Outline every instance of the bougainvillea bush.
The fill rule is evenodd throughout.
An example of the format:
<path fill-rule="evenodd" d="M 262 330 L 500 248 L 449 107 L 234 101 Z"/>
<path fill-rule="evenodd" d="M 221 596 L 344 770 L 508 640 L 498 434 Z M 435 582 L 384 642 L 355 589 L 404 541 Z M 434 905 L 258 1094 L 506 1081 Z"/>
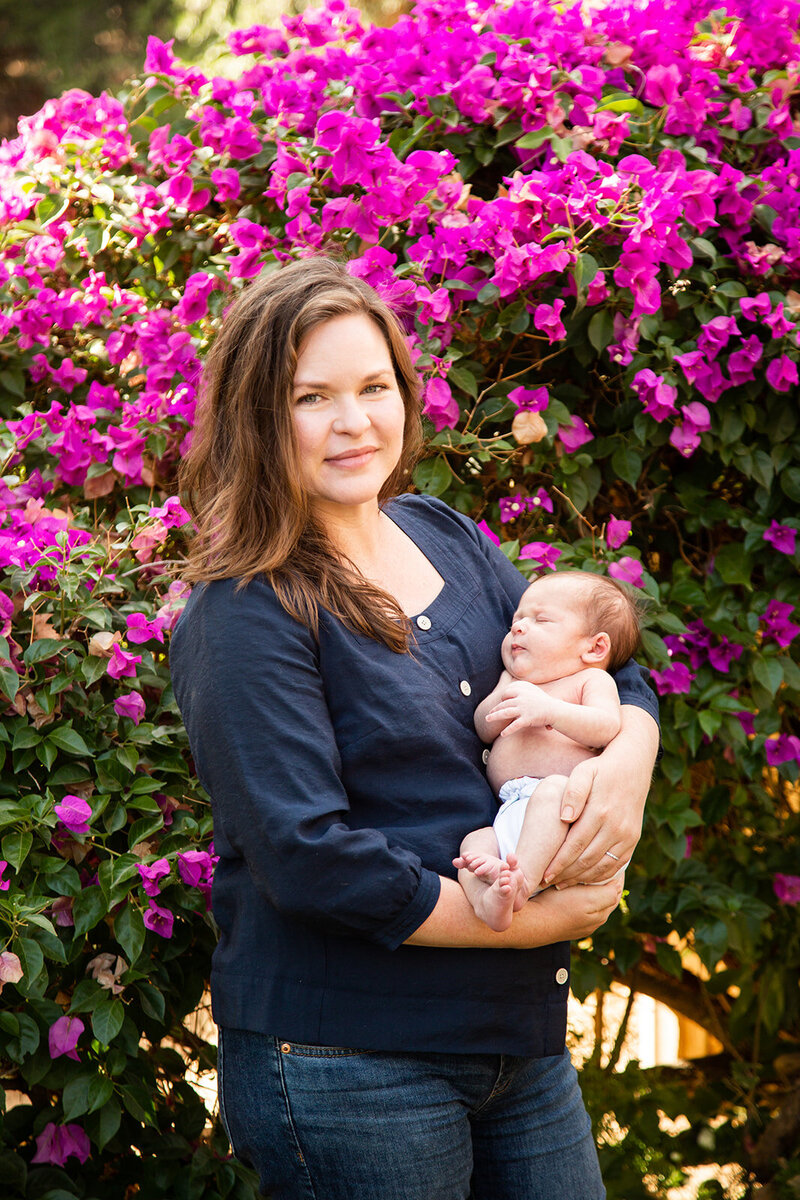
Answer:
<path fill-rule="evenodd" d="M 680 1068 L 645 1071 L 596 1056 L 584 1071 L 611 1197 L 662 1195 L 698 1163 L 727 1164 L 732 1183 L 706 1182 L 702 1196 L 796 1196 L 800 1177 L 800 857 L 798 603 L 800 232 L 799 4 L 795 0 L 557 5 L 538 0 L 422 2 L 391 29 L 366 29 L 342 0 L 230 37 L 230 76 L 209 78 L 152 38 L 142 73 L 119 98 L 70 92 L 20 123 L 20 136 L 0 148 L 0 403 L 2 410 L 0 841 L 0 1063 L 7 1093 L 0 1171 L 8 1197 L 251 1197 L 251 1178 L 231 1160 L 224 1135 L 185 1074 L 212 1070 L 215 1051 L 190 1017 L 203 998 L 215 928 L 207 907 L 214 862 L 210 806 L 196 782 L 168 679 L 168 638 L 188 592 L 178 578 L 190 525 L 176 491 L 176 468 L 191 433 L 201 359 L 230 296 L 260 270 L 317 251 L 338 253 L 397 306 L 424 378 L 430 451 L 413 484 L 472 515 L 527 572 L 578 566 L 624 579 L 650 597 L 642 648 L 663 701 L 663 751 L 625 905 L 578 955 L 574 988 L 582 996 L 616 981 L 665 1001 L 716 1036 L 721 1052 Z"/>

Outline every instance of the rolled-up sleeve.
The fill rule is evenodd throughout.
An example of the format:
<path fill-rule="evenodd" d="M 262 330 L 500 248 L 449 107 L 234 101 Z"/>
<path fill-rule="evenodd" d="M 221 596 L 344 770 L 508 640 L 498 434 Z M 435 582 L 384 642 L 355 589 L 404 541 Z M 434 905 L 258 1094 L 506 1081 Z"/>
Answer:
<path fill-rule="evenodd" d="M 270 586 L 258 580 L 237 591 L 232 581 L 222 580 L 196 590 L 173 636 L 171 663 L 175 692 L 185 723 L 199 778 L 212 798 L 216 849 L 220 854 L 244 860 L 256 889 L 281 913 L 315 923 L 326 932 L 360 936 L 391 950 L 398 946 L 431 914 L 439 894 L 440 880 L 411 851 L 391 844 L 380 830 L 348 827 L 349 800 L 341 779 L 341 761 L 326 702 L 314 636 L 282 608 Z"/>

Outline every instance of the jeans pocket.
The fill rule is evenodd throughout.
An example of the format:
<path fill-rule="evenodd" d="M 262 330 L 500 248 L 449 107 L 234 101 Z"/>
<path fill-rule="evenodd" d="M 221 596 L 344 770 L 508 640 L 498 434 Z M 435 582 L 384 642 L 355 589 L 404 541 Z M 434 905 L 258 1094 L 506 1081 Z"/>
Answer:
<path fill-rule="evenodd" d="M 300 1057 L 315 1058 L 338 1058 L 364 1056 L 371 1056 L 379 1052 L 372 1050 L 367 1050 L 353 1047 L 331 1046 L 301 1043 L 277 1038 L 276 1045 L 280 1053 L 284 1055 L 292 1054 Z"/>

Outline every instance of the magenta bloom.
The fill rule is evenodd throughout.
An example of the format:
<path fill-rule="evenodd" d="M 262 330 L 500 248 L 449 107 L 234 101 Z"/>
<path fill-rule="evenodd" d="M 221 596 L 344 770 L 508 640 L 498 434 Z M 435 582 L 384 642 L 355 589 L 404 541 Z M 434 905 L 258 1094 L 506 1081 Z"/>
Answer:
<path fill-rule="evenodd" d="M 134 613 L 127 616 L 127 628 L 126 637 L 128 642 L 139 644 L 153 640 L 164 641 L 164 636 L 161 622 L 157 619 L 151 622 L 142 613 Z"/>
<path fill-rule="evenodd" d="M 186 884 L 193 887 L 206 888 L 210 886 L 213 873 L 213 867 L 211 855 L 205 851 L 192 850 L 178 853 L 178 864 L 180 876 Z"/>
<path fill-rule="evenodd" d="M 541 412 L 548 407 L 550 397 L 546 386 L 534 389 L 527 389 L 523 387 L 517 387 L 510 392 L 508 398 L 521 411 Z"/>
<path fill-rule="evenodd" d="M 679 94 L 679 88 L 681 81 L 681 73 L 679 67 L 674 63 L 667 66 L 656 64 L 647 71 L 645 87 L 645 97 L 648 103 L 655 107 L 662 108 L 673 104 Z"/>
<path fill-rule="evenodd" d="M 458 403 L 453 396 L 449 384 L 443 379 L 437 376 L 430 379 L 425 386 L 423 411 L 432 422 L 438 432 L 447 427 L 452 427 L 456 424 L 460 412 Z"/>
<path fill-rule="evenodd" d="M 679 694 L 687 694 L 691 691 L 691 687 L 694 677 L 687 665 L 683 663 L 675 663 L 668 665 L 663 671 L 652 670 L 651 675 L 656 684 L 657 689 L 660 695 Z"/>
<path fill-rule="evenodd" d="M 540 331 L 546 334 L 550 344 L 566 338 L 566 331 L 561 319 L 561 314 L 566 302 L 562 299 L 556 299 L 553 305 L 544 303 L 536 306 L 533 315 L 534 326 Z"/>
<path fill-rule="evenodd" d="M 650 368 L 645 368 L 637 372 L 632 381 L 631 386 L 632 390 L 636 391 L 643 404 L 645 412 L 652 416 L 659 423 L 675 413 L 675 404 L 678 393 L 677 388 L 669 384 L 665 383 L 663 375 L 656 375 Z"/>
<path fill-rule="evenodd" d="M 241 182 L 238 172 L 233 168 L 216 168 L 211 171 L 211 179 L 216 188 L 215 199 L 220 203 L 224 203 L 229 200 L 234 200 L 238 198 L 241 190 Z"/>
<path fill-rule="evenodd" d="M 497 545 L 500 546 L 500 539 L 491 529 L 485 520 L 477 523 L 477 528 L 479 529 Z"/>
<path fill-rule="evenodd" d="M 777 766 L 790 761 L 800 761 L 800 736 L 780 734 L 777 738 L 769 738 L 765 743 L 765 754 L 767 762 L 770 766 Z"/>
<path fill-rule="evenodd" d="M 592 440 L 594 436 L 586 423 L 582 418 L 572 415 L 570 427 L 560 427 L 557 435 L 567 452 L 573 452 L 583 445 Z"/>
<path fill-rule="evenodd" d="M 800 876 L 776 873 L 773 879 L 773 890 L 780 904 L 795 905 L 800 904 Z"/>
<path fill-rule="evenodd" d="M 128 717 L 138 726 L 145 714 L 145 703 L 141 695 L 134 691 L 119 695 L 114 701 L 114 710 L 119 716 Z"/>
<path fill-rule="evenodd" d="M 16 954 L 10 951 L 3 951 L 0 955 L 0 993 L 5 983 L 17 983 L 24 975 L 19 958 Z"/>
<path fill-rule="evenodd" d="M 614 578 L 640 588 L 644 586 L 642 565 L 640 561 L 624 555 L 620 560 L 609 564 L 608 573 Z"/>
<path fill-rule="evenodd" d="M 79 1062 L 79 1056 L 76 1049 L 78 1041 L 85 1028 L 84 1023 L 78 1018 L 65 1015 L 57 1019 L 49 1029 L 48 1038 L 50 1056 L 53 1060 L 63 1054 Z"/>
<path fill-rule="evenodd" d="M 142 655 L 134 655 L 123 650 L 115 643 L 112 649 L 112 654 L 107 667 L 107 672 L 112 678 L 119 679 L 123 677 L 136 677 L 136 664 L 142 661 Z"/>
<path fill-rule="evenodd" d="M 753 321 L 766 317 L 772 312 L 772 304 L 769 295 L 765 292 L 761 292 L 755 297 L 745 297 L 740 300 L 740 309 L 744 317 Z"/>
<path fill-rule="evenodd" d="M 74 919 L 72 913 L 73 901 L 73 897 L 69 896 L 59 896 L 54 901 L 51 907 L 52 918 L 55 924 L 61 927 L 70 927 L 74 926 Z"/>
<path fill-rule="evenodd" d="M 780 552 L 787 555 L 793 555 L 795 551 L 797 531 L 792 527 L 782 525 L 773 520 L 768 528 L 764 531 L 763 539 L 774 546 Z"/>
<path fill-rule="evenodd" d="M 67 794 L 59 804 L 55 805 L 55 813 L 71 833 L 83 835 L 89 833 L 88 823 L 92 814 L 92 810 L 89 804 L 81 797 Z"/>
<path fill-rule="evenodd" d="M 618 519 L 612 515 L 609 519 L 606 531 L 606 542 L 609 548 L 614 549 L 618 549 L 627 539 L 630 535 L 632 526 L 630 521 Z"/>
<path fill-rule="evenodd" d="M 10 881 L 2 878 L 9 864 L 6 860 L 0 860 L 0 890 L 7 891 L 10 886 Z"/>
<path fill-rule="evenodd" d="M 174 921 L 174 914 L 169 910 L 156 905 L 150 898 L 148 910 L 143 915 L 143 922 L 146 928 L 156 933 L 163 938 L 168 939 L 172 937 Z"/>
<path fill-rule="evenodd" d="M 775 600 L 771 600 L 764 614 L 761 619 L 764 624 L 764 635 L 771 637 L 783 647 L 788 646 L 800 632 L 800 626 L 793 623 L 788 619 L 795 611 L 793 605 Z"/>
<path fill-rule="evenodd" d="M 532 559 L 545 569 L 554 570 L 557 561 L 563 551 L 548 543 L 542 542 L 532 542 L 525 545 L 521 550 L 519 555 L 519 559 Z"/>
<path fill-rule="evenodd" d="M 161 858 L 150 865 L 136 864 L 142 883 L 143 889 L 149 897 L 154 897 L 160 894 L 159 881 L 170 874 L 170 865 L 167 859 Z"/>
<path fill-rule="evenodd" d="M 85 1162 L 90 1152 L 90 1143 L 88 1137 L 81 1127 L 76 1124 L 58 1125 L 50 1121 L 36 1139 L 37 1148 L 36 1153 L 31 1161 L 35 1164 L 48 1163 L 57 1166 L 64 1166 L 68 1158 L 72 1156 L 77 1157 L 81 1163 Z"/>
<path fill-rule="evenodd" d="M 771 387 L 780 392 L 785 392 L 798 384 L 798 364 L 786 355 L 782 355 L 768 364 L 766 371 L 766 378 Z"/>

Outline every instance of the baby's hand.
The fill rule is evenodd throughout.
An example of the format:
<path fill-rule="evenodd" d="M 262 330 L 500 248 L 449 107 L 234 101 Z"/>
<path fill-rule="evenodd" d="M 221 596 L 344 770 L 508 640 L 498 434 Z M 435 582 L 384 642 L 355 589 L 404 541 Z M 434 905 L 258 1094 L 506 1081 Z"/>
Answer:
<path fill-rule="evenodd" d="M 515 681 L 506 688 L 499 703 L 485 717 L 487 723 L 503 721 L 507 723 L 499 736 L 504 737 L 511 733 L 527 727 L 551 727 L 554 717 L 554 698 L 537 685 L 523 681 Z"/>

